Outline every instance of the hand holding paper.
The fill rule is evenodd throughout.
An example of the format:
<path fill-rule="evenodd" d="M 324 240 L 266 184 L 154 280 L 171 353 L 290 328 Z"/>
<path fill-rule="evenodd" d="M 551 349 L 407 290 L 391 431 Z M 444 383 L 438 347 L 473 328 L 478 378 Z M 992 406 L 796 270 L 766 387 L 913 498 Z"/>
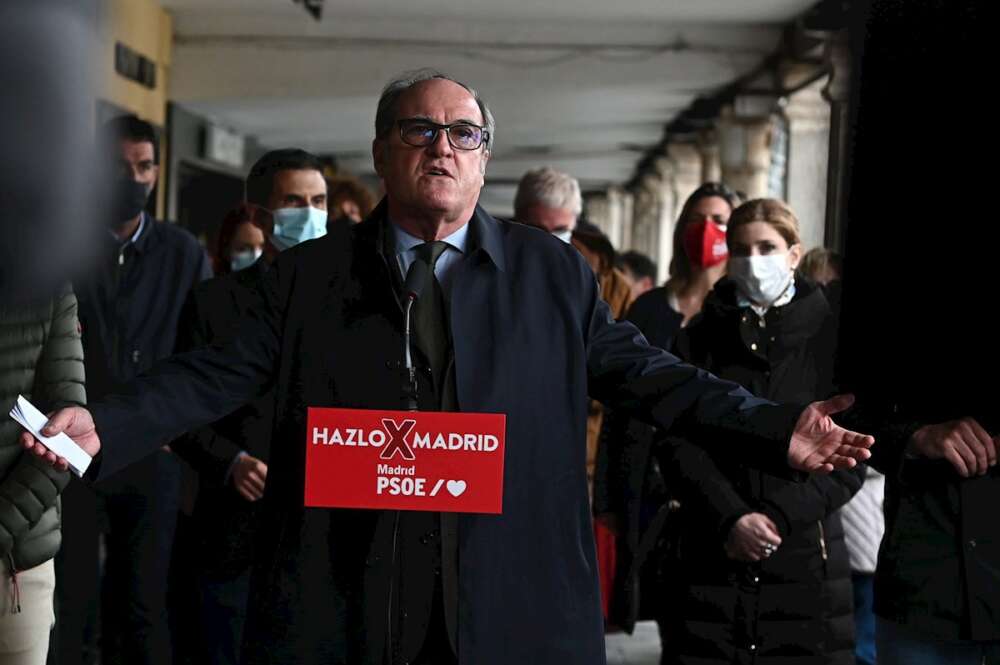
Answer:
<path fill-rule="evenodd" d="M 81 407 L 70 407 L 58 410 L 49 419 L 20 395 L 10 415 L 28 431 L 21 434 L 22 445 L 60 470 L 71 469 L 78 477 L 84 474 L 92 459 L 100 449 L 100 443 L 94 422 L 89 411 Z"/>

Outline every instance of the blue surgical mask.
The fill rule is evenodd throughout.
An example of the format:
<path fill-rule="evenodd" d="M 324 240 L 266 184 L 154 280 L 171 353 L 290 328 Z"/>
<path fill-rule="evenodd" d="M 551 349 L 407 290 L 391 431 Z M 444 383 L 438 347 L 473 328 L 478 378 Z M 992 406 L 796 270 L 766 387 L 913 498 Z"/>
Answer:
<path fill-rule="evenodd" d="M 280 250 L 288 249 L 304 241 L 320 237 L 326 234 L 327 212 L 311 207 L 278 208 L 272 212 L 274 225 L 271 241 Z"/>
<path fill-rule="evenodd" d="M 232 272 L 236 272 L 252 265 L 262 256 L 262 249 L 250 249 L 232 254 L 230 263 Z"/>

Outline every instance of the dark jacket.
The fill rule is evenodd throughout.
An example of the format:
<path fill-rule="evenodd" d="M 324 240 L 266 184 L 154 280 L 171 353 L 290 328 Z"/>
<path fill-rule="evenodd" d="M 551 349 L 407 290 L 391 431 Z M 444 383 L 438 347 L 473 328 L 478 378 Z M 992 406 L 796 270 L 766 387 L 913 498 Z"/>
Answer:
<path fill-rule="evenodd" d="M 538 230 L 495 220 L 478 208 L 470 222 L 468 252 L 455 269 L 450 309 L 458 403 L 462 411 L 504 413 L 507 421 L 502 515 L 459 515 L 458 655 L 462 665 L 552 664 L 601 665 L 605 654 L 584 454 L 587 394 L 661 425 L 710 431 L 734 453 L 776 470 L 787 468 L 787 441 L 802 409 L 772 405 L 643 344 L 634 327 L 613 322 L 589 267 L 574 249 Z M 387 224 L 384 201 L 369 219 L 343 234 L 337 231 L 281 253 L 262 283 L 260 304 L 249 309 L 236 341 L 226 347 L 191 352 L 160 364 L 118 396 L 92 408 L 104 448 L 97 478 L 149 451 L 134 436 L 142 430 L 158 440 L 213 421 L 275 385 L 275 426 L 266 495 L 265 532 L 256 560 L 243 655 L 246 663 L 381 664 L 386 634 L 392 542 L 383 511 L 303 509 L 306 406 L 396 408 L 401 404 L 399 372 L 403 317 L 386 254 Z"/>
<path fill-rule="evenodd" d="M 252 561 L 254 539 L 260 519 L 261 502 L 248 502 L 232 487 L 229 474 L 236 457 L 242 452 L 268 463 L 274 397 L 267 394 L 213 424 L 189 433 L 172 442 L 171 448 L 199 474 L 198 492 L 192 516 L 199 549 L 199 568 L 208 574 L 236 576 L 247 569 Z M 238 332 L 241 315 L 256 302 L 250 291 L 260 279 L 269 264 L 259 261 L 244 270 L 200 283 L 193 288 L 181 313 L 178 329 L 177 352 L 184 352 L 231 340 Z"/>
<path fill-rule="evenodd" d="M 895 393 L 895 400 L 886 410 L 901 434 L 896 445 L 875 445 L 871 465 L 886 474 L 885 503 L 886 530 L 882 541 L 875 576 L 875 613 L 880 617 L 904 625 L 915 631 L 944 639 L 1000 641 L 1000 522 L 995 511 L 1000 504 L 1000 465 L 992 467 L 986 475 L 962 479 L 948 461 L 906 458 L 902 445 L 920 423 L 936 423 L 972 416 L 994 437 L 1000 432 L 1000 418 L 997 414 L 996 391 L 969 376 L 979 368 L 970 363 L 954 370 L 962 376 L 949 375 L 948 369 L 931 369 L 927 375 L 913 376 L 914 385 Z M 863 423 L 845 422 L 845 426 L 867 426 Z"/>
<path fill-rule="evenodd" d="M 853 471 L 839 471 L 796 484 L 745 466 L 714 445 L 711 454 L 687 441 L 673 440 L 662 463 L 680 504 L 677 566 L 667 593 L 669 600 L 664 662 L 788 664 L 811 663 L 854 664 L 852 585 L 847 552 L 838 511 L 861 487 L 863 474 Z M 769 309 L 762 320 L 750 307 L 739 307 L 735 284 L 724 278 L 707 297 L 701 315 L 678 336 L 678 347 L 688 361 L 777 401 L 805 403 L 831 396 L 837 324 L 820 289 L 797 278 L 795 298 L 784 306 Z M 754 512 L 764 513 L 774 521 L 783 540 L 775 555 L 759 563 L 734 562 L 725 555 L 724 544 L 731 528 L 741 516 Z"/>
<path fill-rule="evenodd" d="M 7 415 L 20 394 L 45 413 L 58 407 L 85 402 L 83 356 L 77 319 L 77 302 L 71 291 L 53 299 L 39 304 L 0 308 L 0 408 L 3 414 L 0 423 L 0 558 L 11 559 L 15 570 L 32 568 L 54 557 L 61 544 L 59 495 L 69 482 L 69 473 L 56 471 L 33 455 L 25 453 L 19 442 L 20 426 Z"/>
<path fill-rule="evenodd" d="M 610 412 L 602 427 L 594 474 L 594 514 L 604 519 L 611 518 L 616 528 L 616 548 L 614 582 L 610 597 L 608 623 L 631 634 L 638 619 L 655 619 L 661 612 L 661 599 L 657 593 L 641 593 L 642 590 L 654 591 L 669 564 L 666 555 L 667 543 L 663 542 L 664 526 L 671 517 L 668 492 L 658 460 L 652 453 L 658 437 L 664 436 L 647 423 L 623 413 Z M 667 289 L 659 287 L 642 294 L 631 306 L 625 318 L 637 327 L 651 345 L 670 352 L 684 317 L 670 306 Z"/>
<path fill-rule="evenodd" d="M 197 282 L 211 277 L 211 266 L 203 248 L 189 232 L 173 224 L 157 221 L 145 215 L 145 225 L 135 242 L 120 243 L 102 231 L 100 255 L 93 269 L 74 283 L 80 305 L 79 314 L 82 327 L 89 394 L 92 400 L 109 393 L 174 351 L 178 318 L 189 291 Z"/>

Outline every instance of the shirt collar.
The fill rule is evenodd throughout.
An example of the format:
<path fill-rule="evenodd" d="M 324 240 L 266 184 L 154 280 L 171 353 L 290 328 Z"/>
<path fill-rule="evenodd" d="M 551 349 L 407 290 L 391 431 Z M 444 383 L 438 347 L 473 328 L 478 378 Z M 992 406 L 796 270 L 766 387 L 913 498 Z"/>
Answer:
<path fill-rule="evenodd" d="M 425 241 L 410 234 L 394 223 L 391 224 L 395 235 L 396 245 L 395 253 L 399 255 L 425 243 Z M 469 224 L 467 223 L 442 240 L 452 248 L 464 254 L 466 253 Z"/>
<path fill-rule="evenodd" d="M 144 211 L 139 214 L 140 219 L 139 224 L 131 237 L 124 241 L 121 241 L 119 237 L 113 231 L 109 229 L 109 232 L 115 241 L 122 244 L 131 244 L 135 245 L 142 234 L 146 225 L 146 213 Z"/>

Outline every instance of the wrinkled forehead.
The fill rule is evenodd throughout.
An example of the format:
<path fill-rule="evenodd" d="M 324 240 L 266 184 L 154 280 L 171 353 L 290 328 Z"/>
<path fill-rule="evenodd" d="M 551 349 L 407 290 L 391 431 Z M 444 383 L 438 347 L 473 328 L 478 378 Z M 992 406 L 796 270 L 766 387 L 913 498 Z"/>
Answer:
<path fill-rule="evenodd" d="M 420 117 L 427 118 L 439 123 L 444 124 L 465 120 L 481 126 L 484 120 L 478 104 L 472 94 L 462 86 L 452 81 L 440 79 L 417 82 L 400 95 L 396 119 Z"/>

